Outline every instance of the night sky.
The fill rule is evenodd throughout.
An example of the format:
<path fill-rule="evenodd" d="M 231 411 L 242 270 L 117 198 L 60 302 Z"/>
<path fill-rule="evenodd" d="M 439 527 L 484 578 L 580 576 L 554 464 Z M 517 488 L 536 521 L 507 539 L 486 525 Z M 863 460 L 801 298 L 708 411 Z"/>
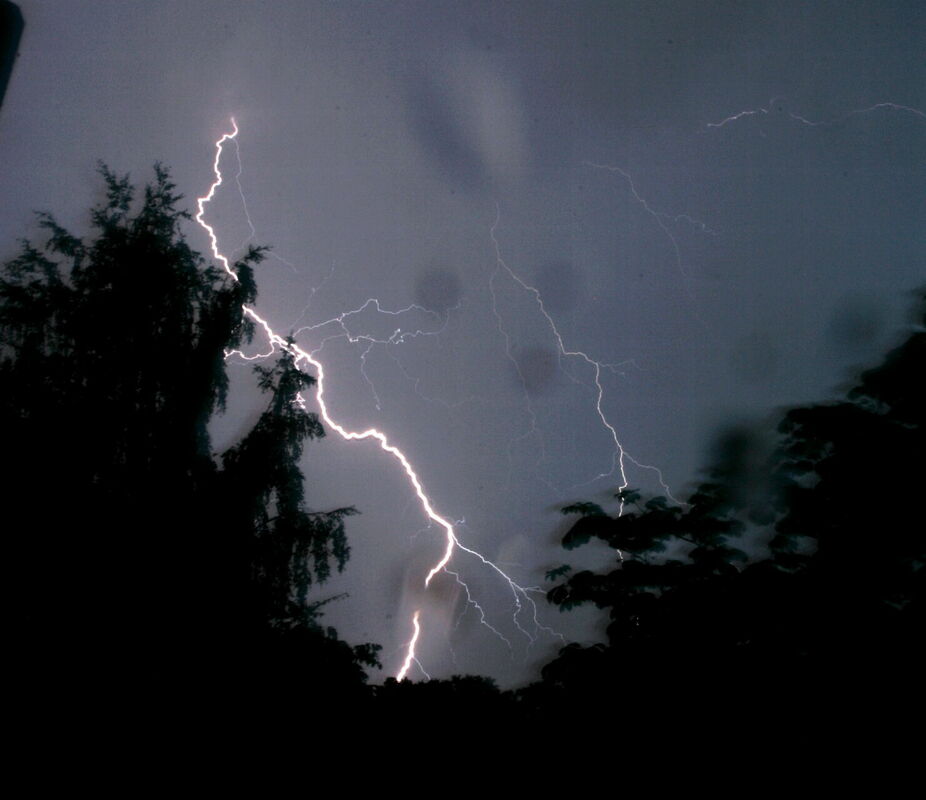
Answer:
<path fill-rule="evenodd" d="M 51 210 L 72 231 L 88 233 L 88 208 L 102 197 L 97 159 L 143 183 L 157 159 L 168 165 L 189 206 L 209 189 L 215 141 L 238 120 L 242 194 L 230 179 L 207 213 L 227 254 L 252 238 L 275 252 L 258 270 L 259 310 L 282 335 L 291 331 L 326 364 L 330 411 L 349 428 L 376 426 L 408 454 L 439 514 L 460 522 L 458 536 L 525 586 L 547 587 L 543 572 L 566 561 L 600 568 L 609 551 L 562 552 L 565 503 L 589 499 L 616 511 L 615 445 L 596 408 L 595 360 L 600 367 L 601 410 L 621 440 L 629 484 L 659 493 L 658 469 L 674 496 L 682 496 L 708 461 L 718 430 L 774 419 L 776 408 L 830 397 L 901 336 L 912 289 L 924 281 L 926 158 L 926 7 L 920 2 L 188 2 L 20 2 L 25 28 L 0 118 L 0 258 L 13 257 L 19 237 L 38 234 L 32 210 Z M 353 552 L 345 573 L 316 590 L 318 599 L 347 591 L 325 614 L 345 640 L 381 642 L 385 677 L 399 670 L 414 608 L 424 608 L 419 661 L 432 677 L 482 672 L 507 687 L 530 680 L 564 641 L 593 642 L 605 624 L 594 609 L 561 614 L 536 593 L 537 617 L 524 599 L 515 625 L 516 595 L 499 575 L 462 551 L 424 593 L 422 579 L 443 550 L 442 531 L 428 522 L 397 463 L 370 443 L 347 443 L 331 435 L 306 447 L 307 499 L 316 510 L 352 504 L 362 513 L 347 524 Z M 234 399 L 214 428 L 214 447 L 224 450 L 253 423 L 262 407 L 247 364 L 231 358 Z M 221 166 L 228 179 L 237 175 L 236 149 L 228 147 Z M 203 232 L 191 224 L 187 235 L 196 249 L 209 248 Z"/>

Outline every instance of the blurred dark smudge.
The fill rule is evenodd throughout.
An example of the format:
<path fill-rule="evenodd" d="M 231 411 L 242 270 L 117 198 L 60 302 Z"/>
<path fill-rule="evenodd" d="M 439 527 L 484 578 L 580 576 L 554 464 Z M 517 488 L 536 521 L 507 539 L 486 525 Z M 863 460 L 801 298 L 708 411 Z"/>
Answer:
<path fill-rule="evenodd" d="M 461 282 L 455 273 L 447 269 L 432 267 L 419 274 L 415 281 L 414 292 L 415 303 L 430 311 L 435 312 L 443 316 L 451 309 L 459 304 L 462 293 Z"/>
<path fill-rule="evenodd" d="M 557 352 L 549 348 L 536 346 L 523 349 L 515 356 L 525 390 L 533 397 L 543 393 L 549 388 L 557 368 Z"/>

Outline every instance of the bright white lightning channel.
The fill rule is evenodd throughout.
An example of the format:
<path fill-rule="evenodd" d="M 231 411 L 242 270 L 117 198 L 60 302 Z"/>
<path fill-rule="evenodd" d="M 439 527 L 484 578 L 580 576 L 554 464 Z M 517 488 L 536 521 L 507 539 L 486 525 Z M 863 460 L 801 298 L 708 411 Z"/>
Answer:
<path fill-rule="evenodd" d="M 271 345 L 271 352 L 250 358 L 269 356 L 277 347 L 292 354 L 297 365 L 303 361 L 316 370 L 316 400 L 323 422 L 346 440 L 377 440 L 381 449 L 393 456 L 401 465 L 411 484 L 422 508 L 429 520 L 444 530 L 445 544 L 443 554 L 430 570 L 424 580 L 424 587 L 428 587 L 435 575 L 446 568 L 457 549 L 471 555 L 495 572 L 507 583 L 513 595 L 516 608 L 513 619 L 515 626 L 533 642 L 533 637 L 521 625 L 518 618 L 524 608 L 522 601 L 532 609 L 532 620 L 537 629 L 553 633 L 539 624 L 536 604 L 529 593 L 541 591 L 535 587 L 522 587 L 507 575 L 502 569 L 479 553 L 463 545 L 456 536 L 453 524 L 436 512 L 417 474 L 405 454 L 388 440 L 384 433 L 375 428 L 358 431 L 349 430 L 332 418 L 324 397 L 325 373 L 323 365 L 316 357 L 319 349 L 309 352 L 276 333 L 265 319 L 252 306 L 242 305 L 243 313 L 263 329 Z M 215 178 L 207 194 L 197 199 L 198 212 L 194 219 L 208 234 L 212 254 L 234 281 L 240 280 L 226 257 L 219 251 L 217 237 L 214 230 L 204 219 L 205 208 L 223 182 L 220 163 L 225 143 L 236 140 L 239 131 L 236 122 L 232 119 L 232 131 L 222 135 L 215 144 L 216 152 L 213 167 Z M 407 645 L 405 658 L 396 676 L 398 680 L 404 679 L 412 665 L 416 664 L 424 675 L 428 676 L 416 657 L 416 648 L 421 634 L 420 609 L 416 609 L 412 618 L 413 635 Z M 361 310 L 356 309 L 327 322 L 336 322 L 342 325 L 346 317 Z M 379 311 L 378 300 L 368 300 L 364 307 L 373 302 Z M 314 329 L 320 326 L 310 326 L 302 330 Z M 487 626 L 497 634 L 494 628 Z"/>

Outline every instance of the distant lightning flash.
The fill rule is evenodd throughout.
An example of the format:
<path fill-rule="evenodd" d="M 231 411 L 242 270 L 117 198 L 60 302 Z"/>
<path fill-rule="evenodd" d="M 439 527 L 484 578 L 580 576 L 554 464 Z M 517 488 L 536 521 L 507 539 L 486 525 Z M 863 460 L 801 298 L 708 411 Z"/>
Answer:
<path fill-rule="evenodd" d="M 764 115 L 768 115 L 773 106 L 777 98 L 772 98 L 769 102 L 767 107 L 758 107 L 754 109 L 743 110 L 729 116 L 716 123 L 707 123 L 705 127 L 712 128 L 719 128 L 742 119 L 760 114 Z"/>
<path fill-rule="evenodd" d="M 792 118 L 806 125 L 814 127 L 825 125 L 831 125 L 839 121 L 855 115 L 860 115 L 867 114 L 885 109 L 890 111 L 908 113 L 926 119 L 926 113 L 921 110 L 908 106 L 891 102 L 880 102 L 868 107 L 850 111 L 838 118 L 831 120 L 812 121 L 798 114 L 789 111 L 789 114 Z"/>
<path fill-rule="evenodd" d="M 879 102 L 870 106 L 851 110 L 831 119 L 813 121 L 799 114 L 789 110 L 787 115 L 792 119 L 810 127 L 828 126 L 848 119 L 853 116 L 864 115 L 885 110 L 895 112 L 909 114 L 926 119 L 926 112 L 910 106 L 891 102 Z M 706 123 L 706 128 L 721 128 L 742 119 L 758 115 L 768 115 L 777 101 L 785 98 L 772 98 L 766 107 L 742 110 L 719 121 Z"/>
<path fill-rule="evenodd" d="M 377 441 L 381 449 L 388 453 L 400 463 L 428 519 L 444 531 L 445 544 L 442 556 L 431 568 L 424 580 L 425 589 L 429 586 L 435 575 L 446 568 L 457 549 L 471 555 L 495 572 L 507 583 L 513 594 L 516 608 L 513 620 L 516 627 L 533 642 L 531 634 L 521 626 L 518 617 L 524 609 L 522 602 L 532 608 L 532 619 L 535 629 L 558 635 L 538 623 L 536 602 L 529 596 L 531 592 L 540 591 L 535 587 L 522 587 L 507 575 L 501 568 L 478 552 L 463 545 L 456 536 L 453 524 L 437 513 L 418 476 L 405 454 L 388 440 L 384 433 L 372 427 L 362 431 L 350 431 L 332 418 L 325 400 L 325 371 L 323 365 L 316 357 L 323 344 L 310 353 L 277 334 L 266 320 L 251 306 L 243 305 L 242 312 L 263 329 L 271 346 L 271 352 L 250 358 L 267 357 L 278 347 L 292 354 L 297 364 L 304 362 L 314 368 L 316 373 L 316 401 L 324 423 L 346 440 L 353 441 L 372 439 Z M 236 121 L 231 119 L 232 131 L 221 136 L 215 143 L 216 152 L 213 167 L 215 178 L 206 195 L 197 199 L 198 211 L 194 220 L 207 232 L 213 256 L 236 283 L 239 279 L 226 257 L 219 251 L 216 232 L 204 219 L 205 208 L 223 182 L 220 164 L 224 145 L 230 141 L 235 141 L 239 131 Z M 413 635 L 406 647 L 406 656 L 396 678 L 401 681 L 414 663 L 428 677 L 416 656 L 416 648 L 421 634 L 420 613 L 418 608 L 412 618 Z M 344 324 L 344 320 L 372 303 L 382 313 L 401 313 L 381 311 L 377 300 L 371 299 L 360 308 L 320 324 L 306 327 L 301 331 L 316 330 L 324 325 L 334 323 L 340 325 L 343 332 L 339 335 L 354 339 Z M 398 330 L 387 342 L 395 342 L 424 332 L 404 333 Z M 378 341 L 365 337 L 371 346 Z M 299 405 L 304 408 L 304 399 L 300 396 Z"/>
<path fill-rule="evenodd" d="M 593 358 L 582 350 L 568 348 L 554 320 L 546 308 L 541 291 L 527 282 L 508 265 L 502 256 L 496 232 L 500 219 L 500 210 L 496 205 L 496 218 L 490 231 L 496 259 L 496 267 L 489 284 L 492 297 L 492 309 L 498 323 L 498 327 L 504 338 L 506 355 L 518 366 L 511 352 L 509 338 L 497 309 L 494 285 L 494 277 L 502 270 L 524 291 L 532 296 L 541 314 L 546 321 L 557 345 L 558 358 L 568 357 L 581 360 L 592 368 L 596 397 L 595 407 L 598 416 L 613 442 L 615 448 L 612 463 L 611 473 L 601 473 L 594 480 L 606 477 L 617 469 L 621 477 L 620 492 L 630 487 L 625 463 L 629 462 L 641 469 L 654 472 L 666 496 L 675 502 L 681 504 L 672 494 L 660 471 L 657 467 L 640 463 L 627 452 L 621 442 L 615 427 L 606 416 L 602 407 L 604 392 L 601 382 L 602 370 L 614 370 L 616 365 L 604 363 Z M 654 217 L 672 241 L 680 264 L 681 257 L 676 241 L 666 227 L 660 214 L 652 210 L 630 184 L 634 195 Z M 536 429 L 536 419 L 528 396 L 528 410 L 533 423 L 528 435 Z M 618 514 L 623 515 L 624 502 L 621 498 Z M 624 171 L 616 168 L 604 167 L 621 172 L 629 179 Z"/>

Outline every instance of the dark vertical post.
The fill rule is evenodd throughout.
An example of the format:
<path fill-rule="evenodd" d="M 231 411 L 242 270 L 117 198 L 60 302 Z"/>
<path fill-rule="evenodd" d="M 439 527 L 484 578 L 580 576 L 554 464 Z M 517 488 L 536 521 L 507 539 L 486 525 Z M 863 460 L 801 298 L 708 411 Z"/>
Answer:
<path fill-rule="evenodd" d="M 24 25 L 23 16 L 18 6 L 8 0 L 0 0 L 0 108 L 1 108 L 9 80 L 17 54 L 18 47 Z"/>

